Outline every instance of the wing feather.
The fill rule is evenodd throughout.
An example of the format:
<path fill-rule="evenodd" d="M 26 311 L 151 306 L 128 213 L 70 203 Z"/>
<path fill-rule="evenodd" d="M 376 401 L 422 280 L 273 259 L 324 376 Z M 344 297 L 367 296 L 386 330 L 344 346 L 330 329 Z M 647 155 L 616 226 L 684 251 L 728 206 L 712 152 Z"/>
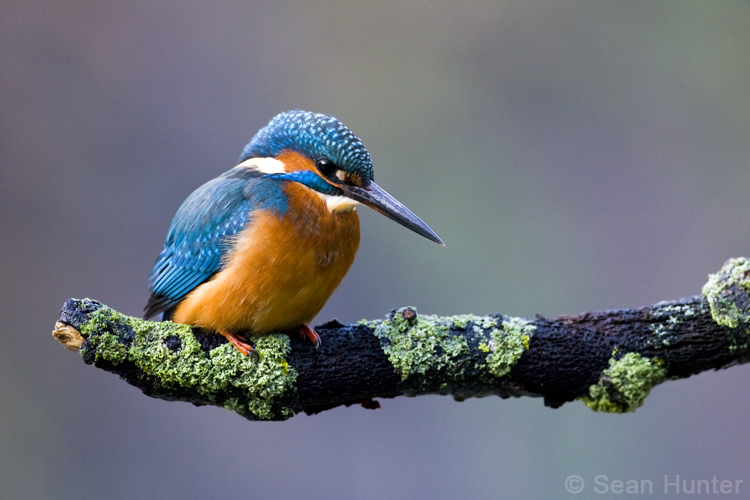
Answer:
<path fill-rule="evenodd" d="M 179 209 L 172 222 L 163 248 L 154 266 L 149 279 L 151 295 L 145 309 L 145 318 L 161 313 L 169 314 L 192 290 L 209 279 L 221 270 L 234 238 L 252 222 L 253 210 L 265 209 L 283 213 L 287 207 L 286 198 L 281 189 L 281 181 L 263 177 L 263 172 L 238 166 L 199 188 L 188 197 Z"/>
<path fill-rule="evenodd" d="M 251 222 L 251 215 L 254 209 L 278 206 L 281 193 L 278 183 L 271 180 L 259 178 L 262 174 L 236 168 L 203 185 L 189 196 L 179 209 L 173 220 L 164 245 L 149 278 L 151 296 L 145 308 L 144 317 L 148 318 L 159 313 L 169 312 L 192 290 L 221 270 L 224 259 L 231 245 L 231 240 Z M 258 198 L 257 192 L 264 194 Z"/>

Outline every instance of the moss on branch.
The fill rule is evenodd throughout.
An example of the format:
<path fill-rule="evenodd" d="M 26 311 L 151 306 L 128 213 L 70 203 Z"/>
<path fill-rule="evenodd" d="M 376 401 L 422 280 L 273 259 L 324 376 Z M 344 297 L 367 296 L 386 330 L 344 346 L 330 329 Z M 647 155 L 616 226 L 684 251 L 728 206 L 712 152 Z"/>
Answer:
<path fill-rule="evenodd" d="M 335 321 L 316 327 L 324 342 L 320 352 L 298 338 L 278 333 L 251 339 L 260 357 L 256 360 L 243 355 L 218 335 L 170 322 L 150 322 L 127 316 L 90 299 L 67 301 L 53 335 L 68 348 L 78 350 L 85 362 L 116 374 L 151 397 L 225 407 L 253 420 L 284 420 L 301 411 L 313 413 L 341 405 L 361 404 L 374 408 L 373 398 L 389 398 L 401 395 L 450 394 L 457 400 L 494 394 L 502 397 L 541 396 L 547 406 L 556 407 L 579 398 L 594 410 L 619 413 L 637 410 L 653 387 L 664 381 L 746 362 L 750 351 L 750 262 L 745 258 L 728 260 L 719 272 L 710 276 L 702 295 L 636 309 L 585 313 L 581 315 L 531 320 L 494 314 L 486 316 L 464 315 L 444 317 L 418 314 L 411 306 L 394 310 L 385 319 L 345 326 Z"/>

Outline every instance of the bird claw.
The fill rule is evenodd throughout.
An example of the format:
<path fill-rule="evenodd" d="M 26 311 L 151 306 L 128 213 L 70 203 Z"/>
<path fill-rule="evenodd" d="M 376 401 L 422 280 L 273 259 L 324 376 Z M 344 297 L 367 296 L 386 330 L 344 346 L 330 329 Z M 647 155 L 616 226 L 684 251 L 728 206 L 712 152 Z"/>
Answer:
<path fill-rule="evenodd" d="M 313 344 L 315 348 L 316 352 L 320 352 L 322 344 L 322 340 L 317 332 L 308 326 L 303 324 L 304 325 L 299 326 L 296 330 L 300 337 L 309 339 Z"/>
<path fill-rule="evenodd" d="M 217 332 L 224 337 L 239 351 L 246 356 L 250 356 L 251 360 L 258 360 L 259 356 L 257 352 L 245 339 L 240 336 L 231 333 L 227 331 L 222 330 Z"/>

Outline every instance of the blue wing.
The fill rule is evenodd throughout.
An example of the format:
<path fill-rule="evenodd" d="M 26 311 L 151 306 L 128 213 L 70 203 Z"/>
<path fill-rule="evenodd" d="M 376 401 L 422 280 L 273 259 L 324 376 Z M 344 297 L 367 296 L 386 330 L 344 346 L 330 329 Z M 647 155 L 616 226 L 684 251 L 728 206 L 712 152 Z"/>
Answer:
<path fill-rule="evenodd" d="M 261 173 L 235 168 L 202 186 L 190 195 L 180 207 L 171 224 L 164 247 L 159 256 L 149 278 L 151 296 L 145 309 L 145 318 L 164 312 L 169 313 L 188 293 L 220 271 L 225 257 L 231 246 L 231 240 L 250 223 L 253 210 L 260 208 L 271 208 L 283 211 L 286 207 L 279 183 L 271 179 L 262 179 Z"/>

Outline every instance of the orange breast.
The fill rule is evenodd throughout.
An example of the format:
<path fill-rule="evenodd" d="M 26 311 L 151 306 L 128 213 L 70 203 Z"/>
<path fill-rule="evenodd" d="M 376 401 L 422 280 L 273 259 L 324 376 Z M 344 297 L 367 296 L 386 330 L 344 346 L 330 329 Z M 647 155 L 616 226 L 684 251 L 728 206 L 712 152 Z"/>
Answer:
<path fill-rule="evenodd" d="M 194 289 L 177 308 L 173 316 L 174 321 L 210 329 L 259 335 L 275 330 L 288 330 L 310 322 L 320 310 L 341 281 L 353 262 L 359 242 L 359 223 L 356 211 L 334 214 L 329 212 L 324 201 L 312 189 L 290 181 L 283 189 L 290 199 L 285 215 L 278 216 L 268 211 L 253 211 L 252 221 L 244 231 L 239 234 L 222 270 L 209 281 Z"/>

